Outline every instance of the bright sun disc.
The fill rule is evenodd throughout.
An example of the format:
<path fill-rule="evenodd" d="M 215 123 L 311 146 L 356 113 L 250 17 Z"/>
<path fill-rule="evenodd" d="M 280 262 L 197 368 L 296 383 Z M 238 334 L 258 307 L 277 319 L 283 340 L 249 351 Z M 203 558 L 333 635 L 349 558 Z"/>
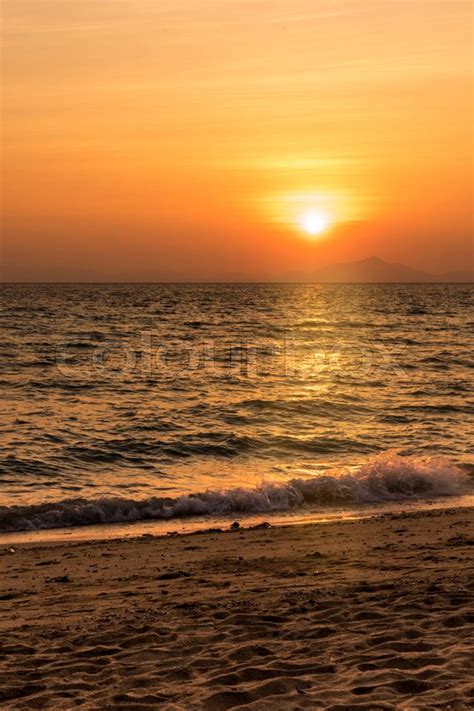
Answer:
<path fill-rule="evenodd" d="M 327 229 L 330 223 L 327 215 L 321 212 L 314 210 L 304 212 L 300 219 L 300 225 L 305 232 L 311 235 L 317 235 Z"/>

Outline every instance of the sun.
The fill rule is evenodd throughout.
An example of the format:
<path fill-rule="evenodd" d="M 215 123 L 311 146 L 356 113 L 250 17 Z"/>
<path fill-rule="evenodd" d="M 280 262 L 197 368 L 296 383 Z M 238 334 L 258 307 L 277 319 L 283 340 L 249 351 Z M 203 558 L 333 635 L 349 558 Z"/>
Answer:
<path fill-rule="evenodd" d="M 312 236 L 319 235 L 330 226 L 330 220 L 327 214 L 318 210 L 308 210 L 301 215 L 299 219 L 299 225 L 306 233 Z"/>

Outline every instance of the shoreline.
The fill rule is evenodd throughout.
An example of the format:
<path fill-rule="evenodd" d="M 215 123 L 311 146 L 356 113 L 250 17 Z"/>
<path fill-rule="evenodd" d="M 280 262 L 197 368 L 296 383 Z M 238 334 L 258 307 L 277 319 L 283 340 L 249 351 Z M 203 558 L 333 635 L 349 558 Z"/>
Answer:
<path fill-rule="evenodd" d="M 201 521 L 231 521 L 238 517 L 272 516 L 275 521 L 279 515 L 285 519 L 294 516 L 312 519 L 326 518 L 339 511 L 342 517 L 357 511 L 359 516 L 378 509 L 420 506 L 449 498 L 453 501 L 471 497 L 474 504 L 474 488 L 469 468 L 449 461 L 442 457 L 403 456 L 394 451 L 385 451 L 367 459 L 355 467 L 329 468 L 323 474 L 306 477 L 262 480 L 250 486 L 227 483 L 226 487 L 215 488 L 202 486 L 200 490 L 171 495 L 155 489 L 137 498 L 103 493 L 91 498 L 84 496 L 70 496 L 66 498 L 41 500 L 17 498 L 14 503 L 0 505 L 0 534 L 55 530 L 73 530 L 88 525 L 93 533 L 104 525 L 126 525 L 139 522 L 153 522 L 165 531 L 169 525 L 185 528 L 197 528 Z"/>
<path fill-rule="evenodd" d="M 233 708 L 260 709 L 400 709 L 469 708 L 473 700 L 471 631 L 474 618 L 474 507 L 452 508 L 446 508 L 386 514 L 365 519 L 204 532 L 167 536 L 145 535 L 110 539 L 21 544 L 10 554 L 1 545 L 0 566 L 0 701 L 4 709 L 90 709 L 146 709 L 222 711 Z"/>
<path fill-rule="evenodd" d="M 206 528 L 220 528 L 226 531 L 235 520 L 244 527 L 257 525 L 267 518 L 273 527 L 314 524 L 359 520 L 391 514 L 443 509 L 462 509 L 474 507 L 474 493 L 465 493 L 457 496 L 437 496 L 421 498 L 410 498 L 367 504 L 312 509 L 305 507 L 287 510 L 279 510 L 248 513 L 232 513 L 210 516 L 192 516 L 174 517 L 167 519 L 152 518 L 118 522 L 108 522 L 28 530 L 0 531 L 0 547 L 4 545 L 72 541 L 80 541 L 111 540 L 124 537 L 131 538 L 145 534 L 163 537 L 173 534 L 185 535 L 197 532 Z"/>

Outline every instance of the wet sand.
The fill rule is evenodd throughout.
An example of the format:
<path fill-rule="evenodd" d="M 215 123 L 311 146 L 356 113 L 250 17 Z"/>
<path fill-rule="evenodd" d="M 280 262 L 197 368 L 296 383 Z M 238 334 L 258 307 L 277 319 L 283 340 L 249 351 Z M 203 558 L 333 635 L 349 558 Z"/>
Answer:
<path fill-rule="evenodd" d="M 474 704 L 473 660 L 474 582 L 473 570 L 474 508 L 383 515 L 365 520 L 226 531 L 162 537 L 149 534 L 135 538 L 13 545 L 0 543 L 0 709 L 93 709 L 97 711 L 147 709 L 183 710 L 268 709 L 470 709 Z"/>

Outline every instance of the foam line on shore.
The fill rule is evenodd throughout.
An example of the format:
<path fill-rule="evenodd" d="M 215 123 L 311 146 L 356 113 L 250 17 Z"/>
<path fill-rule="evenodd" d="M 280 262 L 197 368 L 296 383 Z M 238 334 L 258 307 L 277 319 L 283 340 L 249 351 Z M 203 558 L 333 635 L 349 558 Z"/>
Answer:
<path fill-rule="evenodd" d="M 403 500 L 426 496 L 449 496 L 462 494 L 469 489 L 469 477 L 454 464 L 442 457 L 404 457 L 392 452 L 386 452 L 371 459 L 355 470 L 333 469 L 324 474 L 305 479 L 297 478 L 284 482 L 265 482 L 254 488 L 239 487 L 226 490 L 212 490 L 179 496 L 174 498 L 156 496 L 141 500 L 116 497 L 105 497 L 94 499 L 78 498 L 40 504 L 13 506 L 0 506 L 0 532 L 6 532 L 39 530 L 96 524 L 121 523 L 144 520 L 165 520 L 184 517 L 250 514 L 296 510 L 303 507 L 319 509 L 343 505 L 360 505 Z"/>

